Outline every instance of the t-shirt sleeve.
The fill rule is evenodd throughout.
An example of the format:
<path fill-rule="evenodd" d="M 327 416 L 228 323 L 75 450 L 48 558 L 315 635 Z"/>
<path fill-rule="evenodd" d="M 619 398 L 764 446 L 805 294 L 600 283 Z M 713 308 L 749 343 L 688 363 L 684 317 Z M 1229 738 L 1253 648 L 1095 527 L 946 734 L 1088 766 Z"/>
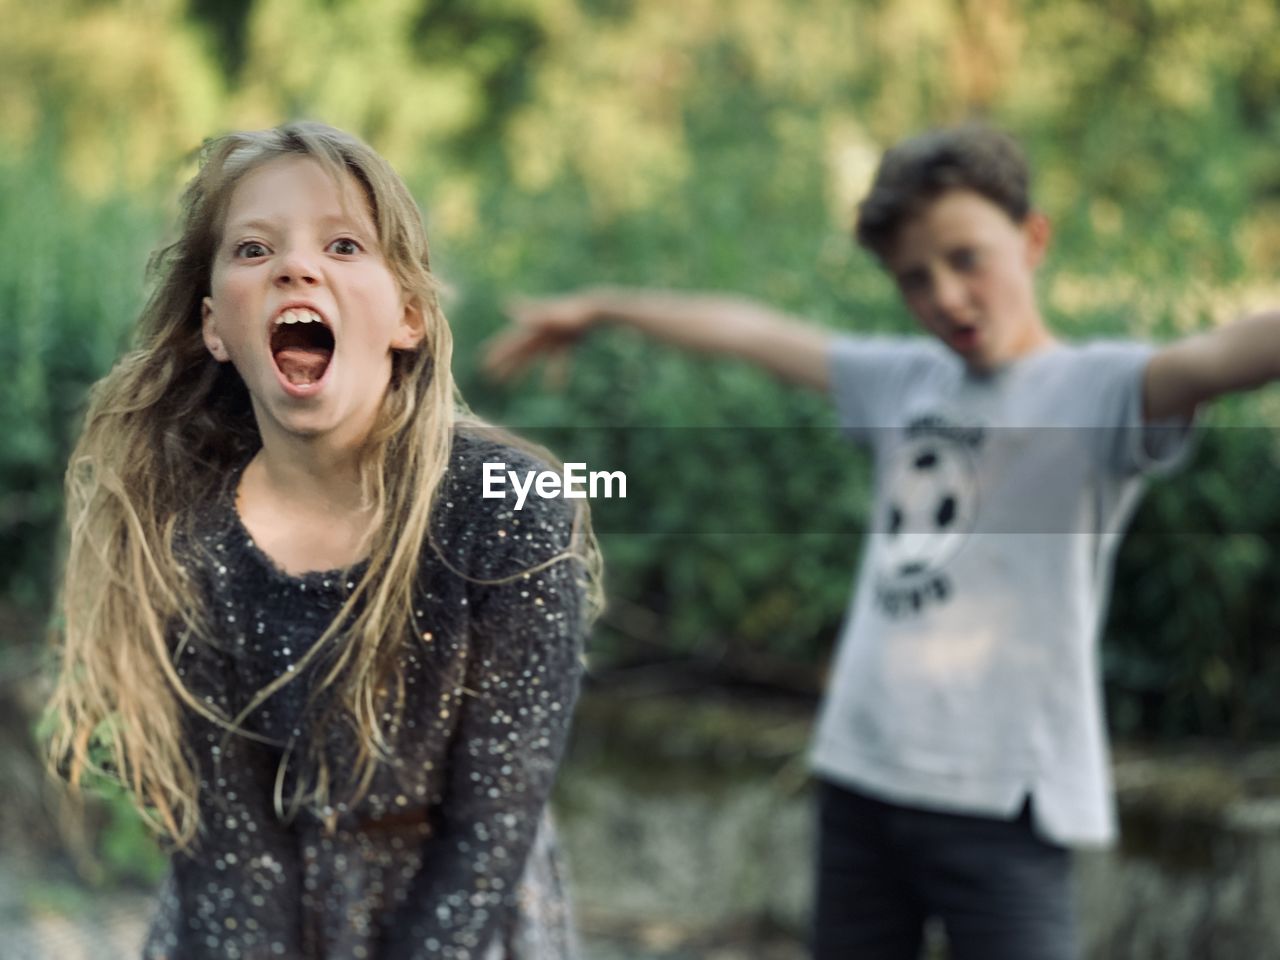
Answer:
<path fill-rule="evenodd" d="M 841 428 L 854 440 L 865 445 L 872 445 L 876 430 L 890 426 L 913 377 L 921 375 L 929 359 L 918 338 L 866 337 L 843 335 L 834 338 L 828 353 L 829 393 Z"/>
<path fill-rule="evenodd" d="M 468 587 L 471 628 L 464 696 L 458 704 L 459 722 L 448 756 L 448 783 L 434 832 L 422 854 L 424 865 L 401 909 L 382 960 L 479 960 L 518 901 L 520 879 L 565 747 L 579 685 L 584 630 L 585 585 L 581 560 L 565 554 L 573 537 L 573 510 L 566 501 L 531 497 L 519 513 L 505 502 L 475 528 L 471 569 L 478 580 Z"/>
<path fill-rule="evenodd" d="M 1088 429 L 1096 429 L 1095 448 L 1107 469 L 1123 475 L 1167 473 L 1181 466 L 1190 454 L 1194 422 L 1177 417 L 1148 423 L 1143 414 L 1143 386 L 1146 367 L 1155 349 L 1151 345 L 1137 342 L 1091 343 L 1086 352 L 1086 382 L 1081 385 L 1080 398 L 1085 402 L 1095 404 L 1095 411 L 1087 422 Z"/>

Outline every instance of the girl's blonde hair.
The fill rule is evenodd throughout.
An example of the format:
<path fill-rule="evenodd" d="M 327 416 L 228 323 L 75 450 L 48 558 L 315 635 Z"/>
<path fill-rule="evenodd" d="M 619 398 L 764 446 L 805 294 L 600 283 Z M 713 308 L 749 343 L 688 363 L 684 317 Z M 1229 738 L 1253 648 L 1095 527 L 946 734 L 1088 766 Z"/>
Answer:
<path fill-rule="evenodd" d="M 318 123 L 291 123 L 268 131 L 231 134 L 206 144 L 199 172 L 184 193 L 180 237 L 154 255 L 149 270 L 157 282 L 139 318 L 137 344 L 92 391 L 83 431 L 71 457 L 66 482 L 69 545 L 63 590 L 62 665 L 51 705 L 58 723 L 49 747 L 52 764 L 76 786 L 86 771 L 100 769 L 91 755 L 106 749 L 109 773 L 124 782 L 149 824 L 185 848 L 198 830 L 198 772 L 183 737 L 183 705 L 218 723 L 235 736 L 245 715 L 302 670 L 294 671 L 263 689 L 239 717 L 226 717 L 193 695 L 175 671 L 170 646 L 177 633 L 206 636 L 197 584 L 183 570 L 180 548 L 192 504 L 208 503 L 221 494 L 228 474 L 251 456 L 261 443 L 246 389 L 232 366 L 212 359 L 201 336 L 201 302 L 210 290 L 211 266 L 233 190 L 248 172 L 277 157 L 302 155 L 317 161 L 342 184 L 352 176 L 366 194 L 387 266 L 421 310 L 425 335 L 417 350 L 395 352 L 390 385 L 360 461 L 361 488 L 373 514 L 366 571 L 306 662 L 340 632 L 360 638 L 337 649 L 315 691 L 334 688 L 339 711 L 358 735 L 350 782 L 353 802 L 365 793 L 404 703 L 397 673 L 404 642 L 413 632 L 413 595 L 422 547 L 429 542 L 434 497 L 448 464 L 454 428 L 470 418 L 457 394 L 451 372 L 452 337 L 438 300 L 421 214 L 403 181 L 375 151 L 353 136 Z M 570 553 L 585 562 L 598 607 L 598 552 L 584 512 L 579 514 Z M 311 746 L 310 801 L 325 809 L 334 780 L 320 748 Z"/>

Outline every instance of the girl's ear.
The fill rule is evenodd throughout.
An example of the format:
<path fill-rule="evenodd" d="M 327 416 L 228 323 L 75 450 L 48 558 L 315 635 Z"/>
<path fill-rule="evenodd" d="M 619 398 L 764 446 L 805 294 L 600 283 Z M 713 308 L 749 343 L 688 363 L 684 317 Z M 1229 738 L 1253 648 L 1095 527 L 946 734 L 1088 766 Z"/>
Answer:
<path fill-rule="evenodd" d="M 230 358 L 225 346 L 217 331 L 216 322 L 214 317 L 212 299 L 206 296 L 202 301 L 202 337 L 207 348 L 212 356 L 219 362 L 228 362 Z"/>
<path fill-rule="evenodd" d="M 416 349 L 425 336 L 425 320 L 422 306 L 417 297 L 405 300 L 404 312 L 390 345 L 393 349 L 402 350 L 411 350 Z"/>

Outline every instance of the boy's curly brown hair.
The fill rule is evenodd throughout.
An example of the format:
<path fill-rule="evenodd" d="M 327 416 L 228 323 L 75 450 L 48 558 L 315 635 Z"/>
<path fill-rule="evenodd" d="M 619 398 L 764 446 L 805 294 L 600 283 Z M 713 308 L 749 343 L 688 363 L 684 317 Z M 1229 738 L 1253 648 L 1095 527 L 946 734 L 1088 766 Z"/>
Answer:
<path fill-rule="evenodd" d="M 883 155 L 869 193 L 860 205 L 854 233 L 856 241 L 884 262 L 902 226 L 944 193 L 954 189 L 968 189 L 982 195 L 1005 211 L 1017 223 L 1023 222 L 1031 210 L 1028 166 L 1022 149 L 1010 135 L 984 124 L 975 122 L 929 131 L 899 142 Z"/>

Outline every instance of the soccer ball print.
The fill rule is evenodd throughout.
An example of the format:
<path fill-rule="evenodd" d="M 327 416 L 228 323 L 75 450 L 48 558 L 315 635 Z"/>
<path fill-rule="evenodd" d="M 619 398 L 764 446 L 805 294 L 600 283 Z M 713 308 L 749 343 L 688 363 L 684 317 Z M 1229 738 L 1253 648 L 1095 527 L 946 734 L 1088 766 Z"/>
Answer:
<path fill-rule="evenodd" d="M 930 436 L 908 441 L 890 465 L 886 488 L 889 492 L 879 524 L 881 541 L 878 545 L 877 568 L 881 582 L 905 583 L 935 573 L 958 550 L 972 526 L 976 508 L 976 485 L 970 452 L 959 443 L 944 437 Z"/>

